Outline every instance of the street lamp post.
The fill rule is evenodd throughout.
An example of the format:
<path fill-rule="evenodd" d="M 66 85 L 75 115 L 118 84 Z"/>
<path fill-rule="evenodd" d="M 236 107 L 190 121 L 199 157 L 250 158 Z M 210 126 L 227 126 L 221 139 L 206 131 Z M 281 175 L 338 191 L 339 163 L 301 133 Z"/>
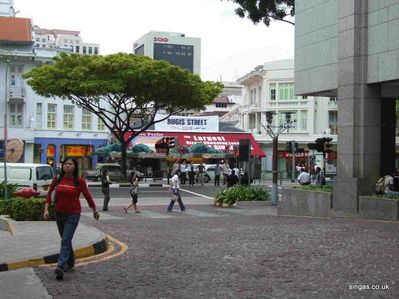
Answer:
<path fill-rule="evenodd" d="M 5 64 L 5 86 L 4 91 L 5 89 L 4 96 L 4 141 L 3 145 L 4 161 L 4 185 L 5 183 L 4 190 L 4 201 L 6 202 L 8 199 L 8 188 L 7 183 L 8 185 L 7 174 L 7 141 L 8 137 L 7 126 L 8 113 L 7 104 L 8 74 L 9 61 L 8 61 L 4 59 L 3 61 Z"/>
<path fill-rule="evenodd" d="M 291 119 L 291 113 L 289 112 L 285 113 L 285 121 L 280 123 L 276 125 L 272 125 L 273 119 L 275 112 L 267 111 L 266 116 L 267 125 L 266 126 L 260 123 L 262 127 L 266 130 L 267 134 L 272 138 L 273 142 L 273 158 L 272 169 L 273 167 L 272 174 L 272 205 L 277 205 L 278 199 L 278 189 L 277 185 L 278 177 L 277 163 L 278 159 L 278 136 L 286 130 L 289 131 L 289 129 L 295 126 L 295 119 L 293 122 Z"/>

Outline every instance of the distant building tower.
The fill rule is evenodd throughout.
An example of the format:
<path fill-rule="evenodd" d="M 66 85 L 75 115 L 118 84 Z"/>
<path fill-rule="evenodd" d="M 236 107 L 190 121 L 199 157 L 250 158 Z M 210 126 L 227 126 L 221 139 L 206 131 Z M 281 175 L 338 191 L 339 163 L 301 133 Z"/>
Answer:
<path fill-rule="evenodd" d="M 13 5 L 14 5 L 14 1 L 12 0 L 0 0 L 0 16 L 7 17 L 15 17 L 15 11 Z"/>
<path fill-rule="evenodd" d="M 133 53 L 137 55 L 145 55 L 157 60 L 164 60 L 196 74 L 200 75 L 201 46 L 201 42 L 200 38 L 186 37 L 185 34 L 181 33 L 161 32 L 151 31 L 133 43 Z"/>

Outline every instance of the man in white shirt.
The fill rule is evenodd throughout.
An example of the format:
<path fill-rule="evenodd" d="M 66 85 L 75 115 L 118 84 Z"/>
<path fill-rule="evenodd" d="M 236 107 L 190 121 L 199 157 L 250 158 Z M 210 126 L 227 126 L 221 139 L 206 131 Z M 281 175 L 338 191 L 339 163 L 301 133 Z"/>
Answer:
<path fill-rule="evenodd" d="M 298 177 L 297 179 L 299 183 L 299 184 L 304 185 L 310 185 L 310 179 L 311 181 L 310 174 L 307 172 L 306 172 L 305 168 L 301 168 L 301 172 Z"/>
<path fill-rule="evenodd" d="M 171 212 L 173 208 L 175 201 L 177 200 L 180 207 L 181 211 L 185 211 L 185 206 L 181 198 L 179 190 L 180 188 L 179 175 L 180 177 L 181 171 L 178 169 L 177 169 L 174 174 L 174 175 L 171 180 L 171 190 L 173 194 L 173 197 L 170 202 L 167 208 L 167 212 Z"/>

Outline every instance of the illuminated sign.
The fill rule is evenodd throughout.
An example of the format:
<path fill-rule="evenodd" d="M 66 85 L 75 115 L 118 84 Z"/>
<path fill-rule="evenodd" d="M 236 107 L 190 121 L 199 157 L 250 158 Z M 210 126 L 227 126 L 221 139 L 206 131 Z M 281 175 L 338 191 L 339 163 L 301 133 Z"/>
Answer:
<path fill-rule="evenodd" d="M 87 152 L 87 147 L 84 145 L 68 145 L 66 146 L 65 147 L 65 153 L 64 151 L 65 156 L 86 156 Z"/>
<path fill-rule="evenodd" d="M 156 37 L 154 37 L 154 42 L 168 42 L 168 38 Z"/>

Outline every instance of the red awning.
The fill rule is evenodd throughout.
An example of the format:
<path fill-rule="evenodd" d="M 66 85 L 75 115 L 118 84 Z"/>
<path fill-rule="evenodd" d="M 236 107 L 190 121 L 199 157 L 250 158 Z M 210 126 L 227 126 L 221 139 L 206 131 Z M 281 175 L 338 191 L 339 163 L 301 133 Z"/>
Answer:
<path fill-rule="evenodd" d="M 233 148 L 234 146 L 238 147 L 240 139 L 249 139 L 251 143 L 251 156 L 256 157 L 265 157 L 265 154 L 261 148 L 255 140 L 251 133 L 232 133 L 228 132 L 206 133 L 182 132 L 166 132 L 148 131 L 139 135 L 140 137 L 149 136 L 157 137 L 162 138 L 163 136 L 167 136 L 176 137 L 179 145 L 190 147 L 197 143 L 203 143 L 208 146 L 212 147 L 222 152 L 226 152 L 226 146 L 229 146 L 228 152 L 234 152 Z"/>

